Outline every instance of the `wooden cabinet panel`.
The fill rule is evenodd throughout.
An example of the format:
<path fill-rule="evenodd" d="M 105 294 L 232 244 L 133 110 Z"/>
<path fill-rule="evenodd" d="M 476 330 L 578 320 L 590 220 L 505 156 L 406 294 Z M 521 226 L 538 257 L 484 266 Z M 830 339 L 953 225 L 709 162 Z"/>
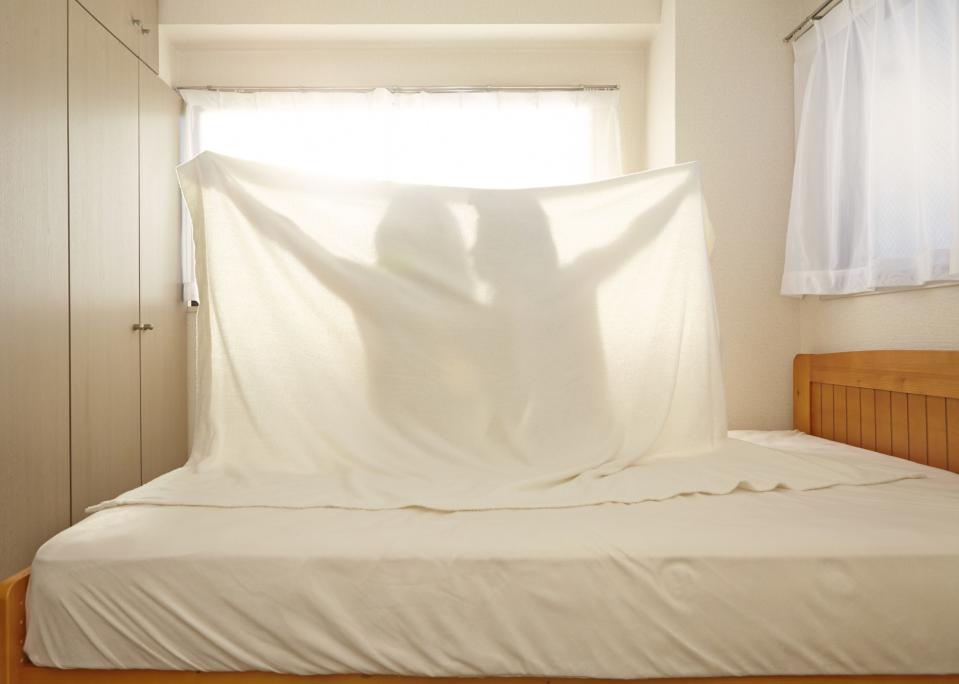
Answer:
<path fill-rule="evenodd" d="M 139 334 L 131 328 L 139 320 L 138 173 L 138 60 L 76 3 L 71 2 L 69 20 L 69 85 L 71 436 L 72 508 L 74 522 L 83 516 L 83 509 L 140 484 L 140 441 Z"/>
<path fill-rule="evenodd" d="M 138 14 L 141 21 L 138 52 L 140 57 L 155 73 L 159 73 L 158 10 L 157 0 L 140 0 L 140 8 Z"/>
<path fill-rule="evenodd" d="M 158 0 L 76 0 L 100 23 L 128 48 L 146 62 L 154 71 L 158 71 Z"/>
<path fill-rule="evenodd" d="M 135 53 L 139 51 L 142 21 L 141 12 L 141 0 L 77 0 L 90 14 L 127 47 Z"/>
<path fill-rule="evenodd" d="M 3 0 L 0 4 L 0 230 L 0 464 L 0 578 L 28 566 L 38 546 L 69 523 L 69 351 L 68 284 L 66 64 L 67 6 L 63 0 Z"/>
<path fill-rule="evenodd" d="M 141 321 L 154 327 L 141 335 L 141 396 L 143 480 L 147 481 L 184 463 L 187 455 L 186 362 L 186 311 L 181 299 L 180 254 L 180 202 L 175 170 L 178 160 L 180 97 L 147 68 L 140 65 L 140 293 Z"/>

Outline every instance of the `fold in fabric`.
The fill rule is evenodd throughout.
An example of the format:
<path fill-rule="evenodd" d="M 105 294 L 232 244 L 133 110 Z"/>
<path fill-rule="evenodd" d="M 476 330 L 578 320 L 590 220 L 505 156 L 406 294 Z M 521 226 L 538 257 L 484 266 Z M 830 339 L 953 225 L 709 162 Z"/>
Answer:
<path fill-rule="evenodd" d="M 198 314 L 198 414 L 192 454 L 187 466 L 104 505 L 135 503 L 226 506 L 334 507 L 376 509 L 417 506 L 442 510 L 557 507 L 656 500 L 694 492 L 720 494 L 739 489 L 814 489 L 837 484 L 867 484 L 901 478 L 881 469 L 846 468 L 727 440 L 717 323 L 708 259 L 706 221 L 697 165 L 689 164 L 578 186 L 514 190 L 465 189 L 329 179 L 206 153 L 181 167 L 179 179 L 196 229 L 198 277 L 204 304 Z"/>
<path fill-rule="evenodd" d="M 654 460 L 630 467 L 609 477 L 594 474 L 548 487 L 520 488 L 506 484 L 491 490 L 486 483 L 471 483 L 448 491 L 428 488 L 428 479 L 401 482 L 389 477 L 365 479 L 362 492 L 346 473 L 294 477 L 274 471 L 197 471 L 188 467 L 179 468 L 113 500 L 90 508 L 90 512 L 122 505 L 184 505 L 222 508 L 255 507 L 298 509 L 323 507 L 374 510 L 415 507 L 439 511 L 575 507 L 605 503 L 636 503 L 667 500 L 677 496 L 694 494 L 723 495 L 739 490 L 762 492 L 778 490 L 811 491 L 838 485 L 870 485 L 924 477 L 921 473 L 880 465 L 863 466 L 843 463 L 833 456 L 811 453 L 788 453 L 728 437 L 709 453 L 675 459 Z"/>

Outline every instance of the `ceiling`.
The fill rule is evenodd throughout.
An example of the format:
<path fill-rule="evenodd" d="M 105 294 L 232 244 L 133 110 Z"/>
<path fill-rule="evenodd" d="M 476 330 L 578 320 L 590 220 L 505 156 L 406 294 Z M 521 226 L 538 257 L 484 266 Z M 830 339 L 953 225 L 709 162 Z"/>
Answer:
<path fill-rule="evenodd" d="M 305 45 L 330 47 L 397 46 L 496 44 L 635 44 L 647 41 L 654 33 L 659 21 L 661 0 L 455 0 L 272 0 L 268 4 L 258 0 L 160 0 L 160 27 L 163 41 L 173 47 L 263 47 Z"/>

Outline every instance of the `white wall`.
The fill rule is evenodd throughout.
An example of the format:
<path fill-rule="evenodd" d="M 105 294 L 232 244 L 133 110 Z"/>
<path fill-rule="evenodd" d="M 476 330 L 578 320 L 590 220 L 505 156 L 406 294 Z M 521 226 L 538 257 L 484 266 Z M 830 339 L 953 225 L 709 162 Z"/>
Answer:
<path fill-rule="evenodd" d="M 718 238 L 712 261 L 721 328 L 730 426 L 769 429 L 791 427 L 791 363 L 800 346 L 799 301 L 779 296 L 793 158 L 792 53 L 781 39 L 809 10 L 797 0 L 738 0 L 734 3 L 711 0 L 675 0 L 675 103 L 675 120 L 675 161 L 700 161 L 706 198 Z M 651 112 L 659 94 L 650 89 Z M 668 0 L 663 8 L 672 11 Z"/>
<path fill-rule="evenodd" d="M 646 66 L 646 125 L 645 138 L 646 160 L 648 168 L 658 168 L 674 164 L 676 159 L 676 0 L 663 0 L 659 28 L 647 47 Z"/>
<path fill-rule="evenodd" d="M 801 305 L 801 350 L 808 353 L 821 353 L 839 351 L 885 349 L 946 349 L 959 350 L 959 285 L 933 288 L 824 299 L 813 297 L 804 298 Z"/>

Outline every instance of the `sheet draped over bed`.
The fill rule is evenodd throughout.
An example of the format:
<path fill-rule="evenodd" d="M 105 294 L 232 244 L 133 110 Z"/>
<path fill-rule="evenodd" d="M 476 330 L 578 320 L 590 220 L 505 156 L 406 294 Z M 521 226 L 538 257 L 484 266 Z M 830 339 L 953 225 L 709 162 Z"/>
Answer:
<path fill-rule="evenodd" d="M 875 483 L 901 478 L 901 473 L 807 460 L 727 439 L 717 322 L 708 259 L 707 226 L 697 164 L 688 164 L 580 186 L 514 190 L 477 190 L 322 178 L 207 153 L 180 167 L 180 180 L 196 229 L 198 278 L 204 302 L 198 313 L 198 418 L 189 465 L 104 505 L 146 503 L 233 506 L 472 509 L 556 507 L 663 499 L 682 494 Z"/>
<path fill-rule="evenodd" d="M 439 512 L 421 509 L 367 510 L 127 506 L 100 512 L 63 531 L 38 551 L 29 585 L 26 651 L 33 664 L 66 668 L 125 668 L 238 671 L 265 670 L 300 674 L 356 673 L 448 677 L 538 676 L 634 679 L 667 677 L 959 673 L 959 475 L 799 433 L 732 433 L 734 437 L 782 451 L 867 468 L 877 460 L 904 474 L 925 473 L 927 477 L 872 487 L 833 487 L 816 491 L 734 492 L 727 496 L 686 496 L 644 505 L 605 504 L 578 508 Z"/>

